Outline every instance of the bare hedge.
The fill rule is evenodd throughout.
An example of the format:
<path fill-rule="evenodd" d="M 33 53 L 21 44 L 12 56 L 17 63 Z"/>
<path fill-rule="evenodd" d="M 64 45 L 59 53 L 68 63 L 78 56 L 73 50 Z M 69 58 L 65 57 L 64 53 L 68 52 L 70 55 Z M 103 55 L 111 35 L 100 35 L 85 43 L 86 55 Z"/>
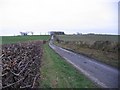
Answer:
<path fill-rule="evenodd" d="M 42 46 L 43 42 L 39 41 L 34 41 L 30 42 L 20 43 L 14 44 L 10 44 L 2 45 L 2 53 L 1 57 L 2 63 L 2 88 L 39 88 L 40 84 L 39 81 L 40 83 L 40 69 L 42 53 Z"/>

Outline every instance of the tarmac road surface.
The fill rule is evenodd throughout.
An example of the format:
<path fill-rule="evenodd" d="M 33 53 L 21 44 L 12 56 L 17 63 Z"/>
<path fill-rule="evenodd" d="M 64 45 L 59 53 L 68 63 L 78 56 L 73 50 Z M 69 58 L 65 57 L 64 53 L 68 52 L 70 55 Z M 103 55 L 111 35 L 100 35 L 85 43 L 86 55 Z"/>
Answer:
<path fill-rule="evenodd" d="M 67 61 L 70 63 L 76 68 L 90 79 L 99 86 L 105 88 L 118 88 L 118 70 L 105 64 L 98 62 L 92 59 L 82 55 L 78 54 L 75 53 L 62 48 L 57 46 L 53 44 L 52 45 L 52 41 L 50 41 L 49 46 L 57 53 Z"/>

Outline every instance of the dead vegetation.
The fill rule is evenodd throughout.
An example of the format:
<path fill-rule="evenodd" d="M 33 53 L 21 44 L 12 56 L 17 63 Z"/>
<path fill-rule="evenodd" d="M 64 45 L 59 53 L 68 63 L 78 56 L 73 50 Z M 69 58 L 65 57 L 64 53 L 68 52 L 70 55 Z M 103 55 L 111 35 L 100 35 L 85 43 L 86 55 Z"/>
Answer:
<path fill-rule="evenodd" d="M 2 45 L 2 55 L 0 57 L 2 61 L 2 88 L 38 88 L 40 85 L 40 68 L 42 53 L 42 46 L 43 42 L 41 41 L 34 41 L 30 42 L 20 43 L 14 44 L 10 44 Z"/>
<path fill-rule="evenodd" d="M 96 36 L 92 35 L 94 36 L 89 37 L 91 36 L 71 36 L 71 39 L 70 36 L 59 36 L 55 37 L 55 41 L 57 41 L 54 43 L 64 48 L 74 51 L 74 52 L 82 54 L 86 56 L 94 58 L 94 59 L 99 61 L 110 65 L 116 67 L 118 67 L 118 59 L 119 53 L 118 53 L 120 50 L 120 44 L 117 40 L 117 35 L 116 37 L 114 36 L 107 36 L 107 35 L 102 37 L 102 36 L 103 35 L 99 36 L 100 35 Z"/>

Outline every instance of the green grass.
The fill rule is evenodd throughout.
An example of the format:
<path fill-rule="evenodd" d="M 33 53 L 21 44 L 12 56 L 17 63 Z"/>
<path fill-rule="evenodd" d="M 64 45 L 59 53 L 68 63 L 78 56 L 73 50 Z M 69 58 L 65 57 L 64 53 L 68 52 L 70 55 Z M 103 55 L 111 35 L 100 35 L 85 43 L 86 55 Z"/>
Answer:
<path fill-rule="evenodd" d="M 44 88 L 92 88 L 96 87 L 93 83 L 82 74 L 78 72 L 74 67 L 73 69 L 73 66 L 69 64 L 62 58 L 51 49 L 48 45 L 49 44 L 45 44 L 43 48 L 43 58 L 42 58 L 40 70 L 41 74 L 41 79 L 40 84 L 41 86 L 39 87 Z M 35 40 L 49 40 L 50 38 L 50 36 L 44 35 L 39 36 L 39 35 L 37 36 L 3 36 L 2 39 L 2 44 L 8 44 L 20 42 Z"/>
<path fill-rule="evenodd" d="M 32 36 L 4 36 L 0 37 L 1 39 L 2 37 L 2 42 L 0 42 L 0 45 L 2 43 L 3 44 L 7 44 L 14 43 L 27 41 L 36 40 L 49 40 L 50 36 L 48 35 L 34 35 Z"/>
<path fill-rule="evenodd" d="M 51 49 L 48 45 L 49 44 L 45 44 L 44 47 L 44 51 L 42 63 L 41 68 L 41 87 L 44 88 L 92 88 L 96 87 L 95 85 L 82 74 L 78 72 L 74 67 L 73 69 L 73 66 L 69 64 L 62 58 Z"/>

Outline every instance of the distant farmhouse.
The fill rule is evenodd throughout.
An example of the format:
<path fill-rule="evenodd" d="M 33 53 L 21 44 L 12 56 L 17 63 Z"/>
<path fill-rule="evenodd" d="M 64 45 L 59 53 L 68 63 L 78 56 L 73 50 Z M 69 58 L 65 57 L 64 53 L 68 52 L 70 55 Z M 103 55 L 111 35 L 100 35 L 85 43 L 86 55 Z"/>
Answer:
<path fill-rule="evenodd" d="M 52 31 L 51 30 L 50 35 L 65 35 L 65 33 L 60 31 Z"/>
<path fill-rule="evenodd" d="M 88 33 L 88 35 L 95 35 L 95 33 Z"/>

